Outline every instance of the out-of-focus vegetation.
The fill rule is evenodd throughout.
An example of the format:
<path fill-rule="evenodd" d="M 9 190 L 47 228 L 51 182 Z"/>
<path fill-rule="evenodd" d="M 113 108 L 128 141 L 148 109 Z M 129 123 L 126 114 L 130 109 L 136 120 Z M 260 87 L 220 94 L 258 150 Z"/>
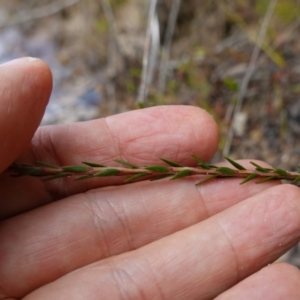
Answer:
<path fill-rule="evenodd" d="M 300 107 L 299 103 L 300 87 L 300 43 L 298 39 L 300 7 L 299 0 L 272 1 L 266 0 L 207 0 L 201 1 L 195 0 L 181 1 L 179 11 L 174 23 L 175 28 L 171 40 L 170 55 L 165 59 L 163 46 L 168 35 L 168 23 L 175 0 L 158 0 L 153 21 L 159 28 L 158 40 L 154 28 L 149 31 L 149 11 L 152 1 L 132 0 L 77 0 L 37 1 L 31 0 L 21 1 L 13 0 L 9 2 L 2 0 L 1 11 L 3 16 L 2 32 L 13 29 L 19 31 L 25 45 L 19 53 L 16 46 L 9 52 L 15 56 L 27 55 L 40 56 L 46 60 L 53 69 L 56 80 L 55 98 L 59 98 L 67 93 L 75 99 L 84 95 L 83 99 L 93 96 L 98 104 L 97 115 L 103 116 L 136 108 L 164 104 L 176 104 L 193 105 L 205 108 L 215 117 L 220 126 L 221 137 L 220 154 L 228 141 L 228 131 L 233 129 L 233 137 L 228 151 L 235 157 L 250 156 L 263 159 L 286 168 L 292 166 L 299 157 L 295 134 L 299 132 Z M 145 82 L 143 61 L 145 57 L 152 61 L 150 80 Z M 146 93 L 142 103 L 136 103 L 143 80 Z M 146 54 L 145 42 L 150 36 L 154 45 Z M 255 48 L 259 49 L 259 56 L 249 65 Z M 268 22 L 264 24 L 273 2 L 275 5 Z M 242 92 L 243 104 L 239 110 L 234 110 L 240 100 Z M 251 66 L 252 70 L 247 84 L 243 84 Z M 261 44 L 258 39 L 265 26 L 265 32 Z M 165 74 L 165 85 L 161 84 L 162 68 Z M 53 15 L 49 7 L 60 7 Z M 46 7 L 46 13 L 40 13 Z M 72 116 L 76 115 L 76 111 L 72 111 Z M 25 14 L 27 21 L 22 21 Z M 94 97 L 101 99 L 98 103 Z"/>

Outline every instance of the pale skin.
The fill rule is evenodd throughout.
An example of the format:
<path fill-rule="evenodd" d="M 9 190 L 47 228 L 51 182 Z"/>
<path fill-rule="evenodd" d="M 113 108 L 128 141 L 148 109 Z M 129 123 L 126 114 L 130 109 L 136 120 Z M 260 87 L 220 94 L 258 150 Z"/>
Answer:
<path fill-rule="evenodd" d="M 45 183 L 36 178 L 12 178 L 3 173 L 0 178 L 1 221 L 0 226 L 0 300 L 5 299 L 183 299 L 300 299 L 300 273 L 298 269 L 285 263 L 272 263 L 300 240 L 300 193 L 297 187 L 273 182 L 257 185 L 251 182 L 241 186 L 238 179 L 215 180 L 197 188 L 194 184 L 199 178 L 134 183 L 129 185 L 119 185 L 121 178 L 94 179 L 83 182 L 77 182 L 67 179 Z M 14 160 L 29 163 L 39 160 L 62 165 L 77 164 L 84 160 L 113 165 L 113 158 L 125 159 L 140 165 L 159 163 L 159 157 L 165 157 L 183 164 L 194 165 L 189 153 L 195 153 L 205 161 L 215 153 L 218 142 L 218 129 L 211 116 L 199 108 L 183 106 L 158 107 L 130 112 L 97 120 L 74 124 L 38 127 L 48 101 L 52 86 L 51 74 L 47 66 L 40 60 L 24 58 L 0 66 L 0 134 L 1 138 L 0 157 L 0 172 L 4 171 Z M 239 163 L 249 166 L 247 160 Z"/>

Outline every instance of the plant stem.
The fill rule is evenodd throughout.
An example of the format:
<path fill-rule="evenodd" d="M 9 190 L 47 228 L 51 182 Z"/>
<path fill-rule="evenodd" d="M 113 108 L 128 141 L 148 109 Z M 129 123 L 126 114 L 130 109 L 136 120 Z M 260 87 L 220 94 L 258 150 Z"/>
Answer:
<path fill-rule="evenodd" d="M 17 163 L 13 163 L 6 171 L 14 177 L 25 176 L 45 177 L 45 180 L 51 180 L 66 177 L 76 176 L 75 180 L 83 180 L 97 177 L 120 176 L 127 176 L 125 183 L 141 179 L 158 179 L 161 177 L 170 177 L 174 179 L 195 175 L 207 175 L 207 177 L 196 184 L 201 184 L 215 178 L 245 178 L 241 183 L 245 183 L 251 180 L 258 179 L 257 183 L 273 180 L 286 180 L 296 182 L 300 181 L 300 173 L 296 172 L 289 172 L 284 170 L 265 168 L 253 162 L 250 162 L 255 166 L 254 170 L 247 169 L 240 165 L 236 162 L 228 158 L 227 159 L 235 168 L 221 167 L 208 164 L 200 160 L 201 159 L 194 155 L 192 156 L 198 161 L 198 167 L 190 167 L 182 166 L 175 162 L 165 159 L 161 159 L 169 165 L 160 165 L 138 166 L 121 160 L 115 160 L 123 166 L 119 167 L 109 167 L 94 163 L 84 162 L 85 165 L 75 166 L 56 166 L 40 162 L 35 166 Z"/>

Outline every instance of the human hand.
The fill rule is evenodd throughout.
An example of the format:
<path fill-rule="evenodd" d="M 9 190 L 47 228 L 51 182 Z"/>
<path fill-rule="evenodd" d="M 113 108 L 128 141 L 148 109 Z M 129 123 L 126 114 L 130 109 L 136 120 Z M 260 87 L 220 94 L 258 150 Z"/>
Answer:
<path fill-rule="evenodd" d="M 0 299 L 16 298 L 35 299 L 210 299 L 299 299 L 300 289 L 300 275 L 298 269 L 283 263 L 279 263 L 264 267 L 275 260 L 300 239 L 300 196 L 298 188 L 273 182 L 257 185 L 251 182 L 241 186 L 238 179 L 215 180 L 197 188 L 194 184 L 199 178 L 186 178 L 173 181 L 141 182 L 120 186 L 122 178 L 106 178 L 75 182 L 68 178 L 45 183 L 37 178 L 11 178 L 3 172 L 0 179 L 1 222 L 0 227 Z M 0 135 L 2 139 L 0 173 L 15 160 L 28 163 L 40 160 L 62 165 L 77 164 L 83 160 L 111 165 L 114 158 L 121 158 L 142 165 L 158 163 L 161 156 L 189 165 L 195 162 L 189 157 L 192 152 L 206 160 L 212 156 L 218 144 L 217 128 L 211 117 L 204 111 L 194 107 L 180 106 L 158 107 L 130 112 L 98 120 L 74 124 L 41 127 L 35 132 L 43 114 L 51 89 L 51 76 L 47 67 L 39 60 L 21 59 L 0 67 Z"/>

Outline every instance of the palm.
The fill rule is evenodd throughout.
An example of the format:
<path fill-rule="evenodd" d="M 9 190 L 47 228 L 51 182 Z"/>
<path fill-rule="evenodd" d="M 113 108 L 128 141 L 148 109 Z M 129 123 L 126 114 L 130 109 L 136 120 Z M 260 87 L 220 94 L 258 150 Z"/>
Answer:
<path fill-rule="evenodd" d="M 25 299 L 99 299 L 99 294 L 102 299 L 210 299 L 223 292 L 278 257 L 299 239 L 300 216 L 299 193 L 295 187 L 275 187 L 276 183 L 238 185 L 238 180 L 215 181 L 199 188 L 194 185 L 197 178 L 178 181 L 140 182 L 125 186 L 117 185 L 122 179 L 101 179 L 74 183 L 71 178 L 45 183 L 35 178 L 13 179 L 4 174 L 1 179 L 0 191 L 2 210 L 0 257 L 0 299 L 7 297 L 23 297 L 30 293 Z M 217 144 L 217 129 L 212 119 L 204 111 L 190 107 L 161 107 L 114 116 L 105 119 L 76 124 L 40 128 L 36 133 L 28 149 L 26 148 L 42 115 L 46 100 L 49 96 L 50 78 L 44 65 L 38 62 L 22 70 L 20 61 L 18 72 L 40 73 L 39 82 L 40 88 L 39 100 L 32 98 L 36 91 L 30 89 L 30 81 L 25 95 L 13 95 L 21 108 L 10 116 L 27 124 L 19 131 L 12 123 L 3 121 L 1 134 L 7 140 L 13 131 L 10 148 L 14 151 L 3 151 L 3 169 L 18 157 L 20 161 L 31 162 L 41 160 L 64 165 L 78 163 L 82 160 L 111 164 L 114 158 L 120 157 L 142 165 L 156 163 L 161 155 L 190 165 L 189 154 L 195 152 L 205 160 L 212 156 Z M 220 296 L 222 300 L 236 292 L 240 300 L 245 292 L 248 296 L 258 291 L 280 295 L 276 290 L 276 280 L 283 274 L 289 296 L 297 292 L 300 276 L 298 271 L 285 265 L 275 265 L 262 271 L 266 278 L 260 290 L 254 287 L 260 273 L 255 274 Z M 21 111 L 25 100 L 36 103 L 32 124 L 27 125 L 28 116 Z M 252 288 L 247 290 L 247 283 L 250 279 Z M 99 188 L 104 185 L 114 185 L 107 188 Z M 6 84 L 13 84 L 8 77 Z M 0 108 L 4 120 L 6 115 Z M 5 72 L 14 69 L 6 67 Z M 268 278 L 276 279 L 268 283 Z"/>

